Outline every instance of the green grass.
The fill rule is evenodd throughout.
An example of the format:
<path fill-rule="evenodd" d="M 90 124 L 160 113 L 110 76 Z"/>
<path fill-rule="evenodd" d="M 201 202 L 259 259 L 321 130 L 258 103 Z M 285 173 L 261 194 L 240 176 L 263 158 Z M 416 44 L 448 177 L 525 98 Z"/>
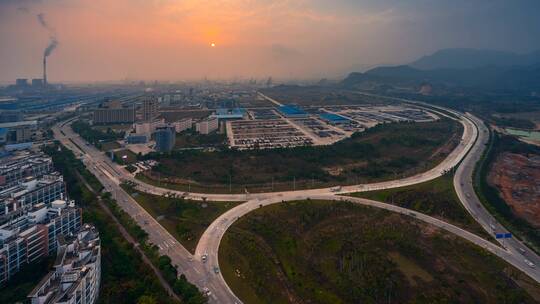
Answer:
<path fill-rule="evenodd" d="M 131 124 L 114 124 L 110 125 L 98 125 L 91 127 L 94 129 L 103 132 L 110 132 L 121 133 L 129 130 L 134 126 Z"/>
<path fill-rule="evenodd" d="M 245 303 L 536 303 L 527 291 L 537 296 L 540 285 L 487 251 L 457 237 L 406 216 L 345 202 L 299 201 L 272 205 L 261 208 L 239 219 L 226 233 L 220 245 L 220 268 L 225 279 L 233 291 Z"/>
<path fill-rule="evenodd" d="M 120 148 L 122 146 L 115 141 L 113 142 L 104 142 L 100 144 L 100 150 L 105 152 L 108 151 Z"/>
<path fill-rule="evenodd" d="M 419 184 L 410 186 L 377 191 L 361 192 L 351 194 L 351 196 L 360 197 L 383 202 L 414 210 L 449 222 L 485 238 L 492 239 L 492 236 L 483 229 L 466 210 L 460 202 L 453 185 L 453 174 L 447 174 L 436 179 Z"/>
<path fill-rule="evenodd" d="M 127 149 L 116 151 L 114 153 L 114 161 L 122 165 L 127 165 L 132 164 L 137 162 L 137 155 L 131 151 Z M 123 156 L 127 156 L 124 160 Z"/>
<path fill-rule="evenodd" d="M 124 189 L 148 212 L 155 218 L 187 249 L 193 253 L 200 237 L 209 225 L 220 215 L 230 209 L 238 205 L 238 203 L 224 202 L 202 202 L 187 200 L 179 198 L 169 198 L 162 196 L 158 196 L 136 191 L 128 186 L 124 186 Z"/>
<path fill-rule="evenodd" d="M 301 147 L 286 149 L 273 149 L 248 151 L 225 150 L 214 152 L 192 151 L 177 151 L 170 154 L 150 154 L 144 157 L 157 160 L 160 164 L 146 174 L 146 179 L 161 180 L 162 186 L 179 185 L 179 189 L 185 189 L 190 185 L 206 192 L 233 193 L 243 193 L 246 188 L 251 192 L 262 192 L 325 187 L 340 184 L 353 184 L 392 179 L 399 177 L 413 175 L 433 167 L 446 157 L 458 143 L 461 126 L 448 118 L 439 121 L 426 123 L 405 123 L 380 125 L 330 146 L 308 147 Z"/>
<path fill-rule="evenodd" d="M 214 133 L 206 135 L 198 133 L 193 130 L 186 130 L 186 131 L 176 134 L 175 148 L 178 149 L 190 148 L 205 147 L 221 147 L 225 145 L 226 139 L 226 135 L 222 134 Z"/>

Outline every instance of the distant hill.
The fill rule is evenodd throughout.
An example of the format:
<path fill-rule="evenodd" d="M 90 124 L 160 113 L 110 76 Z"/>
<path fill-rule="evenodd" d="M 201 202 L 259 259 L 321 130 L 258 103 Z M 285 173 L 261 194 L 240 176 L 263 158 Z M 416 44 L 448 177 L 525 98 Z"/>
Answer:
<path fill-rule="evenodd" d="M 417 86 L 425 82 L 447 86 L 476 87 L 491 89 L 538 89 L 540 86 L 540 64 L 530 66 L 506 67 L 487 66 L 467 69 L 445 69 L 423 70 L 408 66 L 380 67 L 372 69 L 364 73 L 352 73 L 342 81 L 342 85 L 346 87 L 360 87 L 368 83 L 373 86 L 373 84 L 382 85 L 404 85 L 408 86 L 413 85 Z"/>
<path fill-rule="evenodd" d="M 425 56 L 409 64 L 411 67 L 422 70 L 445 69 L 469 69 L 490 66 L 502 67 L 521 66 L 528 66 L 540 63 L 540 50 L 526 54 L 520 54 L 509 52 L 490 50 L 486 50 L 457 48 L 455 49 L 445 49 L 438 51 L 431 55 Z"/>

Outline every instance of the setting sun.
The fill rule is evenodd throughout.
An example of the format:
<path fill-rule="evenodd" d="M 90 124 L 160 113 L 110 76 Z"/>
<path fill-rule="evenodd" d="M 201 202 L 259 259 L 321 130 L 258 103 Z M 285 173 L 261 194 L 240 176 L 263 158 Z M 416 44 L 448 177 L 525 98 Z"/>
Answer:
<path fill-rule="evenodd" d="M 217 45 L 215 43 L 211 43 L 211 47 L 215 47 Z"/>

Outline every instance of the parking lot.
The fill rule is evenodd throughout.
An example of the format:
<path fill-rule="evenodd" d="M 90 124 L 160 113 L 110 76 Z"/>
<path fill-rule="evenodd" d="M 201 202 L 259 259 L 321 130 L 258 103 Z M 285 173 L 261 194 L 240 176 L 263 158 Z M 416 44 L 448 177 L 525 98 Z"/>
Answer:
<path fill-rule="evenodd" d="M 417 109 L 403 106 L 336 106 L 303 108 L 291 105 L 278 108 L 262 108 L 249 110 L 249 119 L 230 121 L 226 124 L 228 138 L 231 147 L 235 147 L 239 149 L 294 147 L 308 145 L 328 145 L 348 137 L 357 132 L 361 132 L 382 123 L 414 121 L 419 122 L 432 121 L 439 118 L 434 114 Z"/>
<path fill-rule="evenodd" d="M 286 121 L 279 118 L 273 119 L 241 120 L 228 122 L 229 140 L 231 146 L 241 149 L 249 149 L 258 148 L 262 149 L 269 148 L 277 148 L 313 145 L 313 140 L 307 136 L 297 128 Z"/>

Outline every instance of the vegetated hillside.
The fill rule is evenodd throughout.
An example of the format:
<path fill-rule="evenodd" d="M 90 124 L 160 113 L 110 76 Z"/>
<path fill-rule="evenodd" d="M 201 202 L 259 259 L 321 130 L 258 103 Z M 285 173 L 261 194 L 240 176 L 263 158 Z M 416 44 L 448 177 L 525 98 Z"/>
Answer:
<path fill-rule="evenodd" d="M 406 216 L 344 202 L 302 201 L 298 202 L 288 202 L 261 208 L 242 218 L 227 231 L 220 245 L 220 267 L 225 279 L 234 292 L 246 303 L 474 303 L 536 303 L 521 286 L 525 286 L 531 294 L 539 295 L 540 286 L 532 280 L 490 253 L 455 236 Z"/>
<path fill-rule="evenodd" d="M 488 89 L 510 89 L 514 90 L 523 89 L 537 89 L 540 85 L 540 64 L 518 67 L 500 67 L 490 66 L 466 69 L 445 69 L 423 70 L 417 69 L 409 66 L 378 67 L 363 73 L 351 73 L 348 77 L 343 80 L 341 84 L 346 87 L 352 88 L 360 86 L 366 82 L 374 82 L 380 84 L 418 86 L 425 82 L 441 85 L 451 86 L 474 87 Z"/>
<path fill-rule="evenodd" d="M 412 67 L 423 70 L 444 69 L 468 69 L 489 66 L 507 67 L 514 66 L 526 66 L 540 63 L 540 50 L 526 54 L 522 54 L 493 50 L 469 49 L 465 48 L 451 48 L 440 50 L 430 55 L 425 56 L 409 64 Z"/>

